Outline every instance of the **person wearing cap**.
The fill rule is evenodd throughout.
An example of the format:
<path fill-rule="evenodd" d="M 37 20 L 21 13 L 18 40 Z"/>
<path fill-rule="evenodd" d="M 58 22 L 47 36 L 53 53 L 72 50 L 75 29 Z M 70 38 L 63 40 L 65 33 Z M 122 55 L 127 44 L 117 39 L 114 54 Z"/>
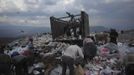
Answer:
<path fill-rule="evenodd" d="M 82 50 L 79 46 L 74 44 L 73 42 L 72 45 L 71 45 L 63 52 L 62 59 L 62 64 L 63 68 L 62 71 L 62 75 L 66 75 L 66 71 L 67 67 L 69 67 L 70 73 L 69 75 L 74 75 L 74 62 L 77 58 L 78 57 L 84 58 L 84 56 Z"/>
<path fill-rule="evenodd" d="M 88 60 L 92 60 L 95 55 L 96 55 L 97 49 L 96 45 L 95 44 L 91 38 L 90 36 L 86 36 L 86 37 L 83 41 L 83 46 L 84 58 L 86 61 L 87 63 Z"/>

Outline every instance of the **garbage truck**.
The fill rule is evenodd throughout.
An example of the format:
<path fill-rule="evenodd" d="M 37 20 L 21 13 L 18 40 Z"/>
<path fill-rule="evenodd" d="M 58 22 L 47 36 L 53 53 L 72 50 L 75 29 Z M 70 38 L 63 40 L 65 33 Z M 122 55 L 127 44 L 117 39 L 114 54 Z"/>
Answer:
<path fill-rule="evenodd" d="M 87 13 L 83 11 L 82 10 L 80 14 L 75 14 L 75 15 L 68 12 L 66 12 L 67 16 L 63 17 L 59 17 L 59 18 L 52 16 L 50 18 L 51 30 L 53 41 L 58 41 L 68 43 L 73 42 L 79 45 L 80 46 L 82 46 L 82 42 L 85 37 L 85 36 L 89 35 L 89 18 Z"/>

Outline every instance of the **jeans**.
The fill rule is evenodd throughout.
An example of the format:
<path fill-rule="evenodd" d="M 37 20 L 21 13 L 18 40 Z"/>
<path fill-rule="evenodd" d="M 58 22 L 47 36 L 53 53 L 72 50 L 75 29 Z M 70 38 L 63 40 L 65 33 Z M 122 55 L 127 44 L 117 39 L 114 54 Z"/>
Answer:
<path fill-rule="evenodd" d="M 66 70 L 68 66 L 70 72 L 69 75 L 74 75 L 74 59 L 68 56 L 63 56 L 62 59 L 62 64 L 63 68 L 62 71 L 62 75 L 66 75 Z"/>

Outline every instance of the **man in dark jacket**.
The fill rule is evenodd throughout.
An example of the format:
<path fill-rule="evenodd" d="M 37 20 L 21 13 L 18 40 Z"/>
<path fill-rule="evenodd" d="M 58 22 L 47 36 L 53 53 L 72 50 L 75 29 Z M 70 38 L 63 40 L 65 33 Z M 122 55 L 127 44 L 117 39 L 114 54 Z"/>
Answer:
<path fill-rule="evenodd" d="M 10 73 L 11 69 L 10 71 L 11 65 L 11 61 L 12 63 L 10 56 L 6 54 L 4 54 L 4 50 L 5 46 L 3 44 L 0 48 L 0 75 L 4 74 L 5 75 L 10 75 Z"/>
<path fill-rule="evenodd" d="M 95 55 L 96 55 L 97 49 L 96 45 L 95 44 L 91 38 L 92 37 L 88 36 L 84 39 L 83 43 L 83 47 L 84 55 L 84 60 L 85 58 L 86 62 L 92 60 Z"/>
<path fill-rule="evenodd" d="M 115 29 L 111 29 L 110 34 L 110 42 L 117 44 L 118 33 L 117 33 Z"/>

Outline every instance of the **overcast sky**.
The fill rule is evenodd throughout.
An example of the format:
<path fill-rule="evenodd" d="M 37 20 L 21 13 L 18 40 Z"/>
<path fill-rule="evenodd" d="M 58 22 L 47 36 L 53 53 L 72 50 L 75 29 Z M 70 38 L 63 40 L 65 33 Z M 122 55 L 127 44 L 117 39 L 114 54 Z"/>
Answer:
<path fill-rule="evenodd" d="M 13 25 L 22 25 L 41 26 L 50 26 L 49 16 L 57 16 L 57 17 L 66 15 L 65 13 L 66 11 L 70 12 L 74 14 L 80 13 L 81 10 L 83 10 L 87 12 L 89 16 L 90 25 L 94 26 L 99 25 L 134 25 L 134 0 L 0 0 L 0 25 L 4 24 Z"/>

